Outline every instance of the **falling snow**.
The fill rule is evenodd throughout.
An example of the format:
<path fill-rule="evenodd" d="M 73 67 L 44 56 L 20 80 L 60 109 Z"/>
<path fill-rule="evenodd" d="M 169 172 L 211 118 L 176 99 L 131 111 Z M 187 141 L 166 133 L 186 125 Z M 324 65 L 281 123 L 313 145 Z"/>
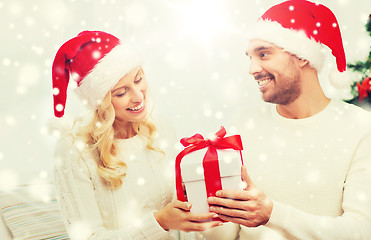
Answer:
<path fill-rule="evenodd" d="M 49 133 L 45 123 L 53 114 L 52 95 L 60 95 L 60 89 L 51 87 L 51 69 L 55 53 L 64 41 L 85 29 L 98 29 L 116 34 L 125 40 L 143 48 L 145 59 L 144 68 L 155 104 L 154 112 L 167 117 L 174 122 L 178 137 L 187 136 L 196 129 L 201 129 L 205 132 L 213 132 L 242 111 L 250 112 L 261 100 L 254 81 L 249 75 L 244 43 L 240 38 L 245 32 L 247 23 L 263 12 L 273 1 L 255 0 L 248 4 L 244 1 L 230 1 L 224 0 L 206 4 L 196 2 L 155 0 L 148 3 L 106 0 L 102 1 L 42 1 L 36 0 L 21 4 L 16 1 L 0 1 L 0 15 L 3 29 L 2 42 L 5 46 L 0 54 L 1 97 L 2 101 L 0 119 L 1 138 L 0 161 L 0 191 L 12 191 L 24 182 L 21 172 L 26 172 L 33 177 L 28 182 L 32 185 L 31 192 L 42 201 L 48 202 L 53 198 L 51 189 L 44 183 L 52 178 L 52 163 L 62 161 L 58 157 L 53 161 L 55 141 L 50 135 L 58 137 L 65 133 L 55 130 Z M 347 56 L 349 61 L 366 59 L 370 46 L 369 37 L 363 29 L 371 7 L 370 3 L 355 4 L 348 0 L 328 1 L 324 0 L 320 3 L 330 3 L 339 17 L 339 25 L 333 22 L 332 27 L 340 27 L 346 47 Z M 322 183 L 326 174 L 319 171 L 314 162 L 305 162 L 306 171 L 301 180 L 292 181 L 301 187 L 307 184 L 312 186 Z M 72 93 L 77 84 L 71 81 L 66 108 L 67 117 L 72 118 L 81 114 L 87 101 L 82 102 Z M 91 229 L 85 223 L 77 222 L 72 225 L 72 235 L 74 239 L 86 239 L 91 233 Z M 329 86 L 328 92 L 341 97 L 346 95 L 344 89 L 347 83 L 338 81 L 334 86 Z M 252 131 L 258 127 L 259 122 L 249 118 L 243 121 L 244 130 Z M 174 144 L 163 139 L 160 143 L 161 148 L 173 147 L 178 153 L 183 147 L 178 143 Z M 369 201 L 371 196 L 366 192 L 359 191 L 355 196 L 360 203 Z M 270 152 L 258 154 L 258 161 L 263 164 L 270 161 Z M 296 150 L 302 155 L 318 146 L 314 144 L 300 147 Z M 150 181 L 138 175 L 137 182 L 138 186 L 145 186 Z M 293 133 L 298 140 L 307 137 L 304 132 L 298 130 Z M 143 224 L 133 211 L 131 220 L 137 226 Z M 240 125 L 226 130 L 230 133 L 238 134 Z M 350 154 L 350 147 L 338 149 L 339 153 Z M 82 151 L 86 146 L 82 141 L 75 144 Z M 337 138 L 335 144 L 342 144 L 346 138 Z M 130 155 L 127 161 L 137 161 L 136 155 Z M 343 117 L 340 113 L 332 119 L 338 122 Z M 319 196 L 312 194 L 305 197 L 314 200 Z M 264 176 L 256 176 L 257 181 L 265 181 Z M 362 124 L 363 119 L 359 119 L 352 127 Z M 63 111 L 63 105 L 57 105 L 57 111 Z M 331 148 L 332 142 L 322 147 L 326 149 Z M 197 174 L 203 174 L 203 169 L 196 169 Z M 255 137 L 263 144 L 266 139 Z M 360 16 L 349 15 L 350 10 Z M 103 123 L 97 123 L 95 127 L 100 128 Z M 321 28 L 322 24 L 318 22 L 315 27 Z M 101 53 L 97 52 L 93 56 L 98 58 Z M 71 79 L 80 79 L 74 74 Z M 291 24 L 296 23 L 295 19 L 291 19 Z M 325 162 L 329 158 L 319 158 Z M 279 142 L 283 148 L 286 143 Z M 288 11 L 294 11 L 293 5 Z M 173 174 L 169 169 L 166 174 Z M 248 152 L 250 146 L 245 146 Z M 104 13 L 97 16 L 97 12 Z"/>

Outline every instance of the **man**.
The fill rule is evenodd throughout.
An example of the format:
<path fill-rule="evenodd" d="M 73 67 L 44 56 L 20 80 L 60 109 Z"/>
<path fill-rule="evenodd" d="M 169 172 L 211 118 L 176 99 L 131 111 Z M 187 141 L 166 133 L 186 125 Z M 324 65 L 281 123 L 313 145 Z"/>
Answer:
<path fill-rule="evenodd" d="M 322 45 L 329 47 L 336 59 L 337 67 L 341 73 L 347 67 L 339 28 L 335 17 L 329 9 L 322 5 L 303 0 L 290 0 L 272 7 L 258 20 L 258 27 L 252 32 L 246 54 L 251 60 L 249 70 L 259 85 L 263 100 L 271 104 L 253 113 L 247 113 L 238 129 L 242 136 L 245 149 L 244 164 L 242 168 L 242 178 L 247 185 L 244 191 L 217 191 L 217 197 L 209 197 L 210 211 L 220 218 L 238 224 L 233 226 L 227 225 L 203 233 L 207 239 L 217 240 L 240 239 L 270 239 L 371 239 L 371 114 L 355 106 L 327 98 L 321 88 L 317 74 L 322 64 Z"/>

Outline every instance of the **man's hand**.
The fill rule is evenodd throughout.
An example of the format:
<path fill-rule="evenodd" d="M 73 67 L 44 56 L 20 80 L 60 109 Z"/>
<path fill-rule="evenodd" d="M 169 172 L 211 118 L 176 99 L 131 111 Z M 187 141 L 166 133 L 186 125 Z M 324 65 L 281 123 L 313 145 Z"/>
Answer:
<path fill-rule="evenodd" d="M 255 227 L 266 224 L 269 220 L 273 207 L 273 202 L 269 199 L 266 196 L 261 190 L 257 188 L 248 175 L 245 166 L 242 166 L 241 171 L 242 179 L 246 184 L 246 188 L 243 190 L 221 190 L 216 193 L 216 197 L 209 197 L 207 202 L 211 205 L 210 212 L 217 213 L 219 218 L 223 220 L 232 222 L 243 225 L 247 227 Z"/>

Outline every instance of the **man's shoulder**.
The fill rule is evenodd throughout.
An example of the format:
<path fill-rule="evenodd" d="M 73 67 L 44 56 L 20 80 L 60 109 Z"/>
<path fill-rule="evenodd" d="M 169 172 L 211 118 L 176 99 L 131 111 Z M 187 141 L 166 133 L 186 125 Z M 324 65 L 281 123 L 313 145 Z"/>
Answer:
<path fill-rule="evenodd" d="M 353 104 L 347 103 L 343 101 L 337 100 L 333 100 L 334 102 L 333 106 L 335 110 L 339 112 L 339 116 L 350 126 L 352 125 L 360 127 L 364 129 L 364 130 L 368 129 L 371 130 L 371 112 Z"/>
<path fill-rule="evenodd" d="M 343 112 L 348 116 L 352 117 L 353 118 L 357 118 L 361 117 L 362 118 L 371 119 L 371 111 L 365 109 L 350 103 L 345 102 L 340 100 L 331 100 L 334 102 L 333 106 Z"/>

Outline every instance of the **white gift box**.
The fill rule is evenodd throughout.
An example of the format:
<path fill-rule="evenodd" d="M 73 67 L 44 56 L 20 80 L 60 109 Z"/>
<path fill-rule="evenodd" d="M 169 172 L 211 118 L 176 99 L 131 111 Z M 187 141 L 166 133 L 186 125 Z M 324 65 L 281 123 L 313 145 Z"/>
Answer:
<path fill-rule="evenodd" d="M 203 165 L 203 161 L 207 148 L 205 148 L 190 153 L 184 156 L 180 164 L 182 179 L 185 185 L 188 200 L 192 205 L 191 212 L 196 213 L 209 213 L 209 206 L 207 202 L 207 193 L 206 189 Z M 219 166 L 222 189 L 237 190 L 242 190 L 244 186 L 241 179 L 241 169 L 242 161 L 240 151 L 229 149 L 217 149 L 218 159 Z"/>

